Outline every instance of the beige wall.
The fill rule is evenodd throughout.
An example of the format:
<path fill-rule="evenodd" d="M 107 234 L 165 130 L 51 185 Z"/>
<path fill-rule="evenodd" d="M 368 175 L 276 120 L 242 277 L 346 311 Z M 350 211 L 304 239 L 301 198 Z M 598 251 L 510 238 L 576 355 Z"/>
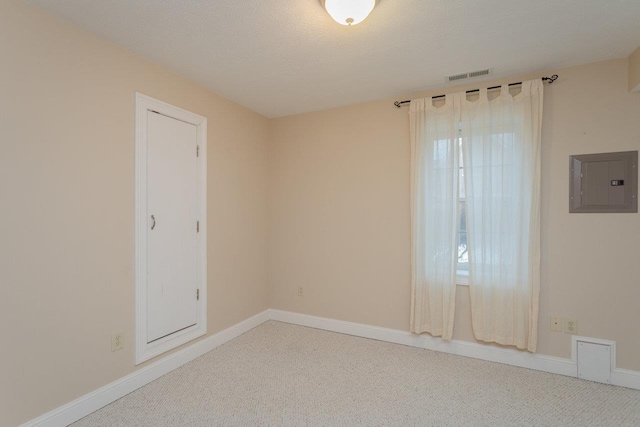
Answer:
<path fill-rule="evenodd" d="M 134 95 L 137 91 L 208 117 L 209 170 L 208 207 L 209 335 L 267 309 L 267 156 L 268 120 L 159 67 L 18 0 L 0 0 L 0 272 L 0 426 L 11 426 L 27 421 L 134 371 L 134 222 Z M 125 350 L 110 353 L 110 334 L 121 331 L 125 333 Z"/>
<path fill-rule="evenodd" d="M 628 61 L 628 87 L 629 91 L 637 92 L 640 91 L 640 47 L 629 56 Z"/>
<path fill-rule="evenodd" d="M 395 109 L 391 99 L 278 119 L 271 121 L 270 177 L 270 274 L 271 307 L 403 330 L 409 327 L 410 279 L 409 167 L 410 157 L 408 108 Z M 627 60 L 615 60 L 555 71 L 561 78 L 545 88 L 543 136 L 542 207 L 542 279 L 540 313 L 539 353 L 570 358 L 570 335 L 549 331 L 549 316 L 578 318 L 580 335 L 615 340 L 618 345 L 618 367 L 640 370 L 639 302 L 640 298 L 640 214 L 568 214 L 568 156 L 574 154 L 640 149 L 640 95 L 627 93 Z M 468 287 L 458 286 L 454 339 L 473 341 Z M 297 286 L 304 286 L 304 297 L 297 297 Z M 515 77 L 501 83 L 545 75 Z M 421 96 L 441 94 L 442 89 Z"/>

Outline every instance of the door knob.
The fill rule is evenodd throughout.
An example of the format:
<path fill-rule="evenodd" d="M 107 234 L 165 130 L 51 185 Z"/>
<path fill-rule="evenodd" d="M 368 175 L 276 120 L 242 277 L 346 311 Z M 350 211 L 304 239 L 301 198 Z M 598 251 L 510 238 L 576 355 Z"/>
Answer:
<path fill-rule="evenodd" d="M 155 215 L 151 215 L 151 220 L 153 221 L 151 226 L 151 230 L 155 230 L 154 229 L 156 225 L 156 220 L 154 216 Z"/>

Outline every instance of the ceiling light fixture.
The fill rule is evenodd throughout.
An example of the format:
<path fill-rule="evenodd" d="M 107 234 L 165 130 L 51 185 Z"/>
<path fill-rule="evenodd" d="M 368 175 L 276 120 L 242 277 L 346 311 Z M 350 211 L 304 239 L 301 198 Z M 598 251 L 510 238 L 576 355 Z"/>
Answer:
<path fill-rule="evenodd" d="M 367 18 L 379 0 L 320 0 L 321 3 L 332 18 L 340 24 L 347 26 L 355 25 Z"/>

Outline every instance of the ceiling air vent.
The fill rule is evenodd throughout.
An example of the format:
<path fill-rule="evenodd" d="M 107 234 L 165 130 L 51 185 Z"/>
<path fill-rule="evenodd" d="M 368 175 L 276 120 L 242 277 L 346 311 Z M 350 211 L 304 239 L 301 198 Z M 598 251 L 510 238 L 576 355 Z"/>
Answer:
<path fill-rule="evenodd" d="M 449 82 L 453 81 L 465 79 L 469 78 L 469 74 L 468 73 L 464 73 L 462 74 L 452 75 L 447 78 Z"/>
<path fill-rule="evenodd" d="M 449 83 L 450 82 L 467 79 L 470 78 L 478 77 L 487 75 L 491 73 L 491 69 L 484 69 L 486 70 L 481 70 L 448 76 L 446 79 Z"/>
<path fill-rule="evenodd" d="M 490 74 L 490 71 L 491 70 L 488 69 L 484 70 L 476 71 L 468 73 L 470 79 L 471 78 L 475 77 L 484 76 Z"/>

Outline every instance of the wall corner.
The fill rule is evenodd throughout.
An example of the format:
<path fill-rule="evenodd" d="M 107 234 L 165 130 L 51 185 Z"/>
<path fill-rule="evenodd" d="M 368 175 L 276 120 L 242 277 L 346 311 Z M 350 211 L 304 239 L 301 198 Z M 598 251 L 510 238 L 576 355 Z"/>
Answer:
<path fill-rule="evenodd" d="M 640 92 L 640 46 L 628 57 L 628 86 L 629 92 Z"/>

